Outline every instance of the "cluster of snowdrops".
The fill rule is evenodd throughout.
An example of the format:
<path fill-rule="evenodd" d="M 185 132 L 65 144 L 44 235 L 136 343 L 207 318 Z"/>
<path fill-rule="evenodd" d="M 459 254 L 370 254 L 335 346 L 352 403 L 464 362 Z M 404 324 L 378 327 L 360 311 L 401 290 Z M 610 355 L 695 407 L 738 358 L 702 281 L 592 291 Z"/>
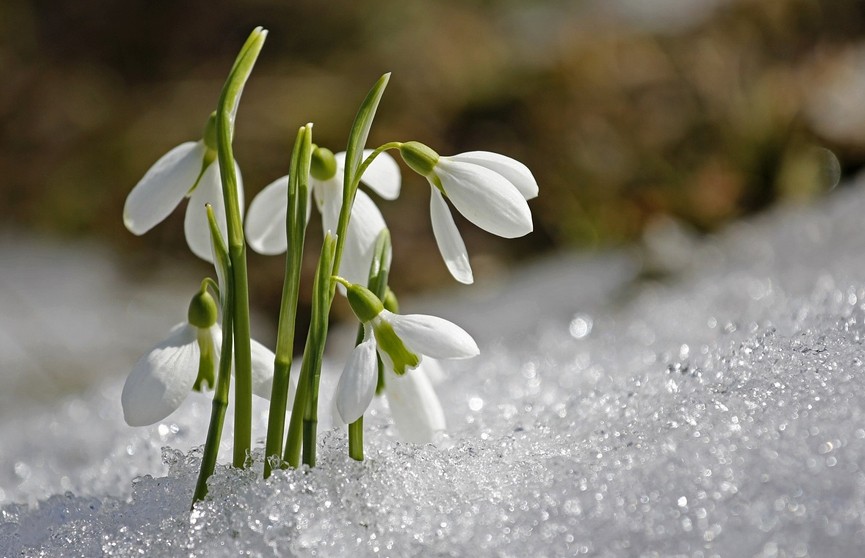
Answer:
<path fill-rule="evenodd" d="M 206 496 L 208 477 L 213 474 L 232 381 L 234 389 L 234 467 L 250 466 L 253 394 L 270 400 L 264 464 L 265 477 L 276 467 L 315 465 L 320 376 L 331 305 L 337 293 L 346 298 L 359 322 L 357 341 L 332 397 L 336 416 L 347 425 L 350 457 L 363 460 L 363 416 L 377 392 L 385 395 L 400 435 L 410 442 L 424 443 L 445 427 L 444 414 L 431 383 L 441 374 L 435 359 L 459 359 L 477 356 L 479 349 L 471 336 L 457 325 L 432 315 L 399 315 L 397 299 L 388 286 L 392 244 L 384 219 L 370 196 L 358 187 L 363 184 L 385 200 L 397 199 L 401 186 L 400 166 L 388 152 L 397 152 L 409 168 L 426 179 L 431 188 L 430 214 L 434 236 L 446 266 L 458 282 L 473 283 L 467 252 L 446 200 L 474 225 L 498 236 L 514 239 L 532 231 L 532 219 L 527 200 L 536 196 L 539 188 L 529 169 L 505 155 L 479 151 L 444 157 L 419 142 L 391 142 L 366 150 L 367 136 L 390 75 L 381 76 L 360 106 L 344 152 L 335 153 L 312 142 L 312 123 L 298 129 L 287 175 L 272 182 L 254 198 L 244 216 L 242 179 L 232 152 L 232 137 L 240 96 L 268 33 L 257 27 L 241 49 L 200 140 L 179 145 L 158 160 L 131 191 L 124 207 L 124 223 L 132 233 L 142 235 L 167 217 L 185 198 L 189 198 L 184 224 L 187 242 L 194 255 L 214 263 L 216 279 L 205 278 L 190 301 L 187 318 L 135 364 L 121 392 L 126 423 L 138 427 L 159 422 L 176 410 L 192 390 L 213 390 L 213 406 L 194 502 Z M 267 255 L 285 254 L 285 273 L 276 346 L 273 352 L 250 337 L 246 247 Z M 312 288 L 312 319 L 297 378 L 291 378 L 301 263 L 312 205 L 321 213 L 324 237 Z"/>

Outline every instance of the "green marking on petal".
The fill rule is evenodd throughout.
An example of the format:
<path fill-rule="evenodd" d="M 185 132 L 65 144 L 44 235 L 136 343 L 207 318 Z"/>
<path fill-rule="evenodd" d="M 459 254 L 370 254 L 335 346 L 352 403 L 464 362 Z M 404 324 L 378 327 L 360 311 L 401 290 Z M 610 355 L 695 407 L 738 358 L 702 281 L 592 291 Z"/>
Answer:
<path fill-rule="evenodd" d="M 186 194 L 186 197 L 190 197 L 192 193 L 198 186 L 205 172 L 210 165 L 216 161 L 218 155 L 217 151 L 205 145 L 205 151 L 199 173 L 193 185 L 189 189 Z"/>
<path fill-rule="evenodd" d="M 420 364 L 420 357 L 409 350 L 394 330 L 390 323 L 384 320 L 377 320 L 373 325 L 374 336 L 379 350 L 385 352 L 390 358 L 393 363 L 394 371 L 397 375 L 403 375 L 408 369 L 412 369 L 416 367 Z"/>
<path fill-rule="evenodd" d="M 215 350 L 212 336 L 209 329 L 199 329 L 197 337 L 197 341 L 200 349 L 200 357 L 198 374 L 194 385 L 193 390 L 201 392 L 205 389 L 213 389 L 215 385 Z"/>

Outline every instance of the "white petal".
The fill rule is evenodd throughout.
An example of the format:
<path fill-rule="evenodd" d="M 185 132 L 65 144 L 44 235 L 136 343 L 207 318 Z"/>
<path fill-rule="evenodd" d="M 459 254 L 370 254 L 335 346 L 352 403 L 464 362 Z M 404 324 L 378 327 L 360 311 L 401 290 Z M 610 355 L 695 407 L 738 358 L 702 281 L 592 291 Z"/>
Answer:
<path fill-rule="evenodd" d="M 288 185 L 288 177 L 284 176 L 267 185 L 250 203 L 245 223 L 246 239 L 252 249 L 261 254 L 268 255 L 275 255 L 287 251 L 287 237 L 286 228 Z"/>
<path fill-rule="evenodd" d="M 473 275 L 466 248 L 448 207 L 439 190 L 433 186 L 430 204 L 430 210 L 432 226 L 437 245 L 449 271 L 456 280 L 465 284 L 473 284 Z"/>
<path fill-rule="evenodd" d="M 337 400 L 336 393 L 334 393 L 332 398 L 331 398 L 329 406 L 325 407 L 330 409 L 329 417 L 331 423 L 331 427 L 343 427 L 347 425 L 342 419 L 339 413 L 337 406 Z M 320 422 L 323 417 L 323 414 L 319 416 Z M 321 428 L 321 425 L 318 426 Z"/>
<path fill-rule="evenodd" d="M 386 226 L 382 215 L 370 197 L 362 191 L 358 191 L 353 205 L 347 230 L 339 274 L 351 282 L 366 285 L 368 281 L 369 272 L 374 252 L 377 236 Z"/>
<path fill-rule="evenodd" d="M 198 374 L 200 350 L 197 341 L 197 329 L 185 323 L 174 327 L 168 338 L 154 347 L 135 364 L 123 387 L 121 398 L 125 421 L 131 426 L 144 426 L 156 423 L 165 418 L 178 408 L 192 389 Z"/>
<path fill-rule="evenodd" d="M 437 359 L 431 358 L 424 358 L 419 366 L 430 381 L 433 386 L 440 384 L 446 379 L 446 374 L 441 364 Z"/>
<path fill-rule="evenodd" d="M 526 165 L 512 158 L 496 153 L 484 151 L 475 151 L 454 155 L 451 159 L 475 164 L 485 167 L 503 176 L 517 188 L 526 200 L 537 197 L 539 188 L 533 175 Z"/>
<path fill-rule="evenodd" d="M 213 258 L 210 234 L 205 205 L 209 203 L 213 206 L 215 216 L 223 238 L 227 242 L 227 232 L 226 215 L 218 162 L 213 162 L 204 172 L 198 185 L 191 194 L 184 222 L 184 228 L 186 239 L 191 251 L 200 258 L 211 263 Z M 243 211 L 243 191 L 242 180 L 238 171 L 238 198 L 240 202 L 241 211 Z"/>
<path fill-rule="evenodd" d="M 391 413 L 400 436 L 405 440 L 412 443 L 422 444 L 432 442 L 436 432 L 445 430 L 446 426 L 443 410 L 430 381 L 424 372 L 424 361 L 421 366 L 408 372 L 402 376 L 398 376 L 392 372 L 387 372 L 385 383 L 385 392 Z"/>
<path fill-rule="evenodd" d="M 361 178 L 362 182 L 384 199 L 389 200 L 395 200 L 399 195 L 401 187 L 401 178 L 399 166 L 395 159 L 386 152 L 381 152 L 367 168 Z M 366 150 L 362 153 L 364 158 L 369 156 L 373 150 Z"/>
<path fill-rule="evenodd" d="M 271 396 L 273 379 L 275 354 L 258 342 L 253 339 L 250 342 L 252 362 L 252 371 L 253 393 L 258 396 L 269 400 Z"/>
<path fill-rule="evenodd" d="M 328 231 L 336 232 L 338 223 L 339 215 L 342 204 L 342 195 L 343 191 L 342 182 L 342 177 L 338 174 L 333 178 L 325 181 L 311 180 L 311 186 L 314 196 L 316 204 L 322 216 L 322 226 L 325 233 Z"/>
<path fill-rule="evenodd" d="M 353 351 L 342 373 L 337 386 L 335 399 L 340 418 L 347 424 L 351 424 L 361 417 L 369 406 L 375 393 L 378 377 L 375 344 L 373 339 L 368 339 L 357 346 Z"/>
<path fill-rule="evenodd" d="M 205 147 L 202 141 L 184 143 L 172 149 L 158 160 L 146 173 L 129 194 L 125 203 L 123 217 L 125 226 L 134 234 L 141 235 L 166 218 L 177 206 L 193 186 L 200 171 L 205 151 Z"/>
<path fill-rule="evenodd" d="M 479 354 L 479 348 L 471 336 L 464 330 L 450 321 L 434 316 L 418 314 L 398 315 L 385 310 L 379 316 L 390 322 L 395 332 L 402 340 L 409 350 L 436 358 L 447 358 L 451 359 L 472 357 Z"/>
<path fill-rule="evenodd" d="M 501 175 L 487 168 L 474 164 L 462 162 L 441 156 L 435 170 L 440 179 L 445 193 L 460 213 L 477 226 L 493 234 L 506 238 L 513 238 L 526 235 L 533 230 L 531 212 L 525 199 L 517 188 Z"/>
<path fill-rule="evenodd" d="M 361 177 L 361 181 L 386 200 L 394 200 L 399 196 L 401 185 L 401 176 L 398 164 L 394 158 L 386 152 L 382 152 L 372 162 Z M 337 172 L 341 175 L 344 171 L 345 151 L 334 154 L 337 162 Z M 363 151 L 363 160 L 375 150 L 367 149 Z"/>

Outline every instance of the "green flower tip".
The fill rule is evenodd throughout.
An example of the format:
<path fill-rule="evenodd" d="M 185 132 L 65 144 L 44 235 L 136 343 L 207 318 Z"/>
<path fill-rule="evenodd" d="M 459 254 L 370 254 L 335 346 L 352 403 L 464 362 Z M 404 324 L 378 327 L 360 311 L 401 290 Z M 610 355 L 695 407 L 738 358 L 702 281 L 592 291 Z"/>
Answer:
<path fill-rule="evenodd" d="M 439 155 L 429 147 L 421 143 L 414 141 L 411 141 L 400 144 L 399 149 L 400 154 L 403 159 L 410 168 L 422 176 L 427 177 L 432 176 L 434 168 L 439 159 Z"/>
<path fill-rule="evenodd" d="M 215 373 L 216 355 L 212 337 L 210 333 L 200 329 L 197 339 L 199 346 L 200 354 L 198 374 L 192 390 L 202 392 L 215 386 Z"/>
<path fill-rule="evenodd" d="M 326 148 L 314 146 L 311 158 L 310 167 L 310 175 L 317 180 L 324 181 L 331 179 L 335 176 L 337 169 L 337 163 L 333 152 Z"/>
<path fill-rule="evenodd" d="M 204 287 L 191 299 L 188 311 L 188 322 L 193 326 L 200 329 L 204 329 L 209 328 L 216 323 L 218 315 L 218 307 L 215 300 Z"/>
<path fill-rule="evenodd" d="M 384 306 L 375 294 L 365 287 L 357 284 L 353 284 L 341 278 L 333 278 L 345 286 L 347 291 L 347 299 L 353 311 L 359 320 L 363 323 L 367 323 L 371 321 L 384 310 Z"/>

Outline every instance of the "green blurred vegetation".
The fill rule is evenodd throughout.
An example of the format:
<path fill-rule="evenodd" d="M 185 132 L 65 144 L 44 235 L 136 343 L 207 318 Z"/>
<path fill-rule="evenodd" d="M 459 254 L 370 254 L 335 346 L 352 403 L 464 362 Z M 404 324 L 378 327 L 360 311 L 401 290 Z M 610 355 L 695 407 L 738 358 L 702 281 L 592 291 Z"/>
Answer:
<path fill-rule="evenodd" d="M 735 218 L 784 200 L 812 198 L 834 182 L 823 145 L 835 152 L 846 174 L 865 163 L 865 117 L 843 111 L 841 120 L 862 118 L 862 128 L 825 123 L 847 74 L 861 75 L 865 4 L 859 0 L 654 0 L 475 0 L 350 2 L 251 0 L 243 2 L 152 0 L 52 2 L 45 0 L 5 0 L 0 6 L 0 211 L 5 226 L 71 236 L 104 238 L 125 254 L 132 272 L 143 277 L 163 261 L 188 257 L 182 235 L 182 210 L 141 239 L 126 232 L 121 223 L 122 204 L 129 190 L 160 155 L 182 141 L 198 139 L 238 47 L 255 24 L 271 29 L 266 47 L 243 97 L 235 145 L 249 199 L 269 182 L 287 172 L 290 143 L 299 124 L 315 122 L 315 142 L 340 151 L 358 103 L 380 73 L 393 72 L 370 142 L 417 139 L 446 154 L 479 149 L 506 153 L 526 163 L 536 174 L 542 193 L 532 204 L 537 232 L 509 243 L 467 225 L 457 216 L 479 277 L 511 262 L 563 246 L 611 246 L 633 241 L 656 215 L 670 214 L 699 230 L 710 231 Z M 395 238 L 395 287 L 403 292 L 449 281 L 428 225 L 428 187 L 417 177 L 405 174 L 402 201 L 380 204 Z M 253 255 L 254 301 L 276 308 L 283 261 Z M 865 91 L 853 87 L 854 109 L 865 102 Z"/>

